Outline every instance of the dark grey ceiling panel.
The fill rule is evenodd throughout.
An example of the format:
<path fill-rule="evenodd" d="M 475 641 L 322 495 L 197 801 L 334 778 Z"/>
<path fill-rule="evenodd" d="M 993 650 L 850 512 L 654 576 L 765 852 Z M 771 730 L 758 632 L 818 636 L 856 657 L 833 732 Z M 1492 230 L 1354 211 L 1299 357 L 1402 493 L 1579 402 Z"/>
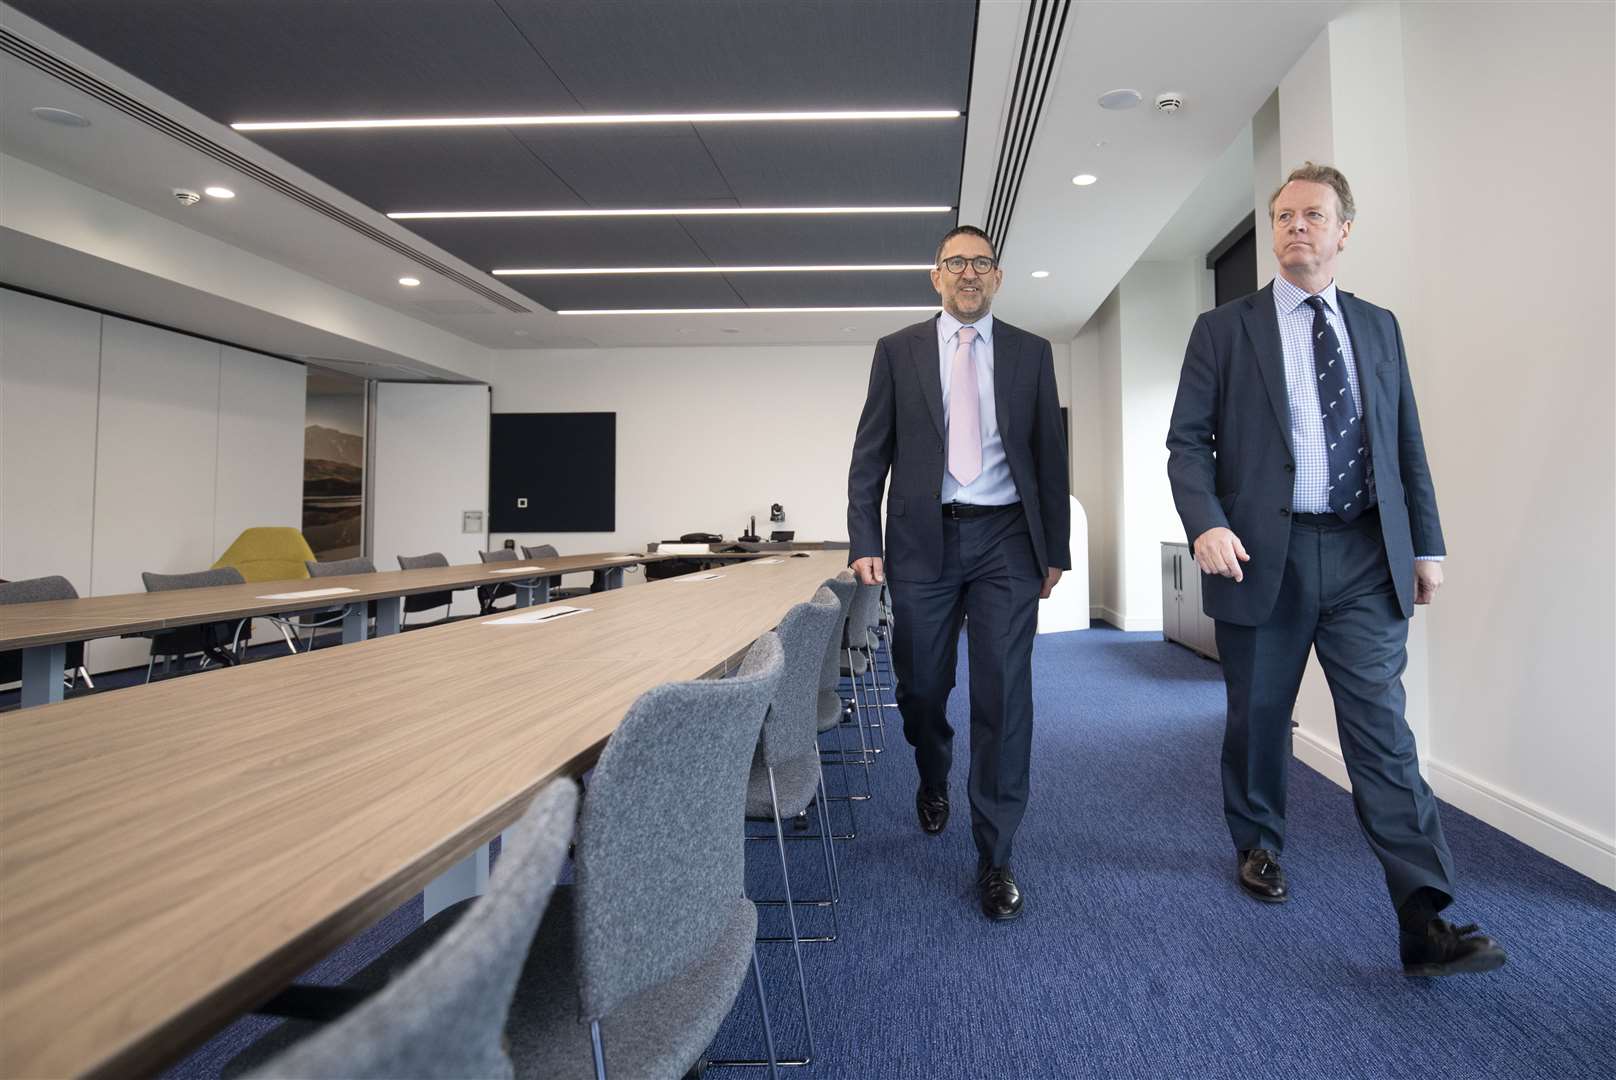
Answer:
<path fill-rule="evenodd" d="M 841 264 L 856 263 L 931 263 L 940 237 L 954 226 L 955 214 L 938 214 L 760 218 L 752 217 L 710 217 L 681 219 L 686 230 L 715 265 Z"/>
<path fill-rule="evenodd" d="M 735 206 L 733 193 L 698 136 L 689 124 L 596 129 L 516 128 L 511 132 L 589 205 L 597 207 L 662 207 L 710 204 L 717 200 Z"/>
<path fill-rule="evenodd" d="M 433 210 L 571 208 L 586 204 L 522 142 L 503 129 L 445 131 L 261 132 L 254 137 L 261 145 L 361 202 L 382 212 Z"/>
<path fill-rule="evenodd" d="M 507 283 L 553 310 L 574 309 L 673 308 L 729 308 L 746 306 L 727 281 L 719 275 L 701 274 L 697 275 L 664 275 L 629 277 L 582 277 L 505 279 Z"/>
<path fill-rule="evenodd" d="M 848 274 L 823 272 L 807 274 L 757 274 L 735 275 L 729 278 L 733 287 L 748 307 L 806 306 L 870 306 L 933 305 L 939 301 L 925 272 L 903 272 Z"/>
<path fill-rule="evenodd" d="M 700 137 L 742 206 L 777 205 L 953 205 L 958 198 L 965 120 L 946 121 L 765 125 L 714 124 L 699 126 Z"/>
<path fill-rule="evenodd" d="M 684 266 L 713 264 L 674 218 L 633 218 L 629 219 L 520 219 L 416 220 L 401 222 L 414 232 L 480 269 L 531 267 L 551 268 L 608 266 Z"/>
<path fill-rule="evenodd" d="M 976 13 L 975 0 L 645 0 L 641 2 L 604 2 L 600 0 L 500 0 L 503 7 L 586 111 L 703 111 L 783 109 L 966 108 Z"/>
<path fill-rule="evenodd" d="M 492 0 L 23 0 L 8 0 L 14 7 L 221 123 L 254 120 L 577 112 L 580 106 Z"/>

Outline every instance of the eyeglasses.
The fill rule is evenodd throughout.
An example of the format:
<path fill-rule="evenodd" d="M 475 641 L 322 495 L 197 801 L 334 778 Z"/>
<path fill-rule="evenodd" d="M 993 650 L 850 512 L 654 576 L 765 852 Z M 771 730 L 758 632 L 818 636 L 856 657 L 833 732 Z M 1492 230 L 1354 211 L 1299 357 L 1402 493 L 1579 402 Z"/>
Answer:
<path fill-rule="evenodd" d="M 995 258 L 987 256 L 978 256 L 968 259 L 963 256 L 954 256 L 942 260 L 940 265 L 951 273 L 956 274 L 962 274 L 968 262 L 976 273 L 985 275 L 996 268 L 997 262 Z"/>

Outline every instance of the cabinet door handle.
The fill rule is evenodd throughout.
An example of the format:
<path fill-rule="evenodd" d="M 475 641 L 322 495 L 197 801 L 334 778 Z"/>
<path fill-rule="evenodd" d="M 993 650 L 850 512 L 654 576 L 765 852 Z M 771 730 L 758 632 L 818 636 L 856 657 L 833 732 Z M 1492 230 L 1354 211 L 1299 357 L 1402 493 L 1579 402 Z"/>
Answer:
<path fill-rule="evenodd" d="M 1182 590 L 1182 555 L 1175 555 L 1174 563 L 1175 577 L 1175 582 L 1174 586 L 1176 590 Z"/>

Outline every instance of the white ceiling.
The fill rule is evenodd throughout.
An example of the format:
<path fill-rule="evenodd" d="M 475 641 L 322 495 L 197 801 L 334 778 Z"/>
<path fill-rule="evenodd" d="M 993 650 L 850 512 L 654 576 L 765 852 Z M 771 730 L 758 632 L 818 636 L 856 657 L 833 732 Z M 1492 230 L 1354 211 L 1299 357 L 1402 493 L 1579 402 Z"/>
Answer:
<path fill-rule="evenodd" d="M 1006 284 L 995 307 L 1005 318 L 1061 341 L 1070 339 L 1137 258 L 1200 255 L 1227 231 L 1240 196 L 1239 134 L 1291 65 L 1343 3 L 1074 3 L 1059 70 L 1044 111 L 1005 246 Z M 229 130 L 0 5 L 0 17 L 8 27 L 201 133 L 534 309 L 528 315 L 507 312 L 245 176 L 234 176 L 210 158 L 9 57 L 0 58 L 0 151 L 483 346 L 498 349 L 668 344 L 711 345 L 865 342 L 915 319 L 914 313 L 646 317 L 556 315 Z M 981 5 L 961 220 L 971 221 L 985 200 L 1025 2 L 988 0 Z M 263 318 L 241 324 L 254 338 L 241 344 L 287 354 L 309 354 L 307 336 Z M 43 291 L 71 268 L 41 266 L 32 282 L 34 260 L 19 260 L 8 242 L 3 280 Z M 179 206 L 170 189 L 222 183 L 239 193 L 231 202 Z M 1117 86 L 1136 86 L 1148 101 L 1130 112 L 1107 113 L 1093 104 L 1100 93 Z M 89 129 L 70 129 L 38 121 L 27 111 L 38 104 L 70 109 L 92 119 Z M 1157 114 L 1148 103 L 1161 89 L 1183 92 L 1187 106 L 1175 116 Z M 328 334 L 320 355 L 348 359 L 342 339 Z M 1076 171 L 1095 172 L 1101 182 L 1083 190 L 1069 183 Z M 147 287 L 122 293 L 124 303 L 153 303 Z M 189 309 L 178 294 L 162 307 L 164 317 Z M 395 282 L 404 273 L 422 278 L 420 288 L 406 290 Z M 379 358 L 355 347 L 351 359 L 376 364 Z M 1246 202 L 1250 193 L 1249 148 L 1244 152 Z M 1035 268 L 1053 272 L 1041 282 L 1025 276 Z"/>

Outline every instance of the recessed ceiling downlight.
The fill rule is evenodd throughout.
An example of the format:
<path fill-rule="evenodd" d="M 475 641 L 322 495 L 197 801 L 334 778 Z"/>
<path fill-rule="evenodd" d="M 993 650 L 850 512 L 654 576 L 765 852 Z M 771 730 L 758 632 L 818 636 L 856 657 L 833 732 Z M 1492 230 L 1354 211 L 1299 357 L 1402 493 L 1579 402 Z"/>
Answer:
<path fill-rule="evenodd" d="M 409 276 L 398 278 L 398 282 L 401 286 L 410 287 L 415 287 L 420 285 L 421 281 L 417 278 Z"/>
<path fill-rule="evenodd" d="M 1077 186 L 1083 187 L 1092 185 L 1097 182 L 1097 178 L 1094 174 L 1077 174 L 1072 179 L 1072 183 Z"/>
<path fill-rule="evenodd" d="M 1031 276 L 1036 279 L 1042 279 L 1050 277 L 1050 272 L 1046 270 L 1036 270 L 1031 272 Z"/>
<path fill-rule="evenodd" d="M 213 185 L 204 188 L 204 194 L 215 199 L 226 200 L 233 199 L 236 193 L 231 189 L 218 185 Z"/>
<path fill-rule="evenodd" d="M 81 128 L 90 126 L 90 121 L 80 114 L 64 109 L 52 107 L 35 107 L 30 110 L 35 117 L 44 121 L 66 127 Z"/>
<path fill-rule="evenodd" d="M 1138 91 L 1133 89 L 1122 88 L 1109 91 L 1101 95 L 1098 100 L 1100 107 L 1110 110 L 1123 110 L 1133 108 L 1141 102 L 1142 96 Z"/>

